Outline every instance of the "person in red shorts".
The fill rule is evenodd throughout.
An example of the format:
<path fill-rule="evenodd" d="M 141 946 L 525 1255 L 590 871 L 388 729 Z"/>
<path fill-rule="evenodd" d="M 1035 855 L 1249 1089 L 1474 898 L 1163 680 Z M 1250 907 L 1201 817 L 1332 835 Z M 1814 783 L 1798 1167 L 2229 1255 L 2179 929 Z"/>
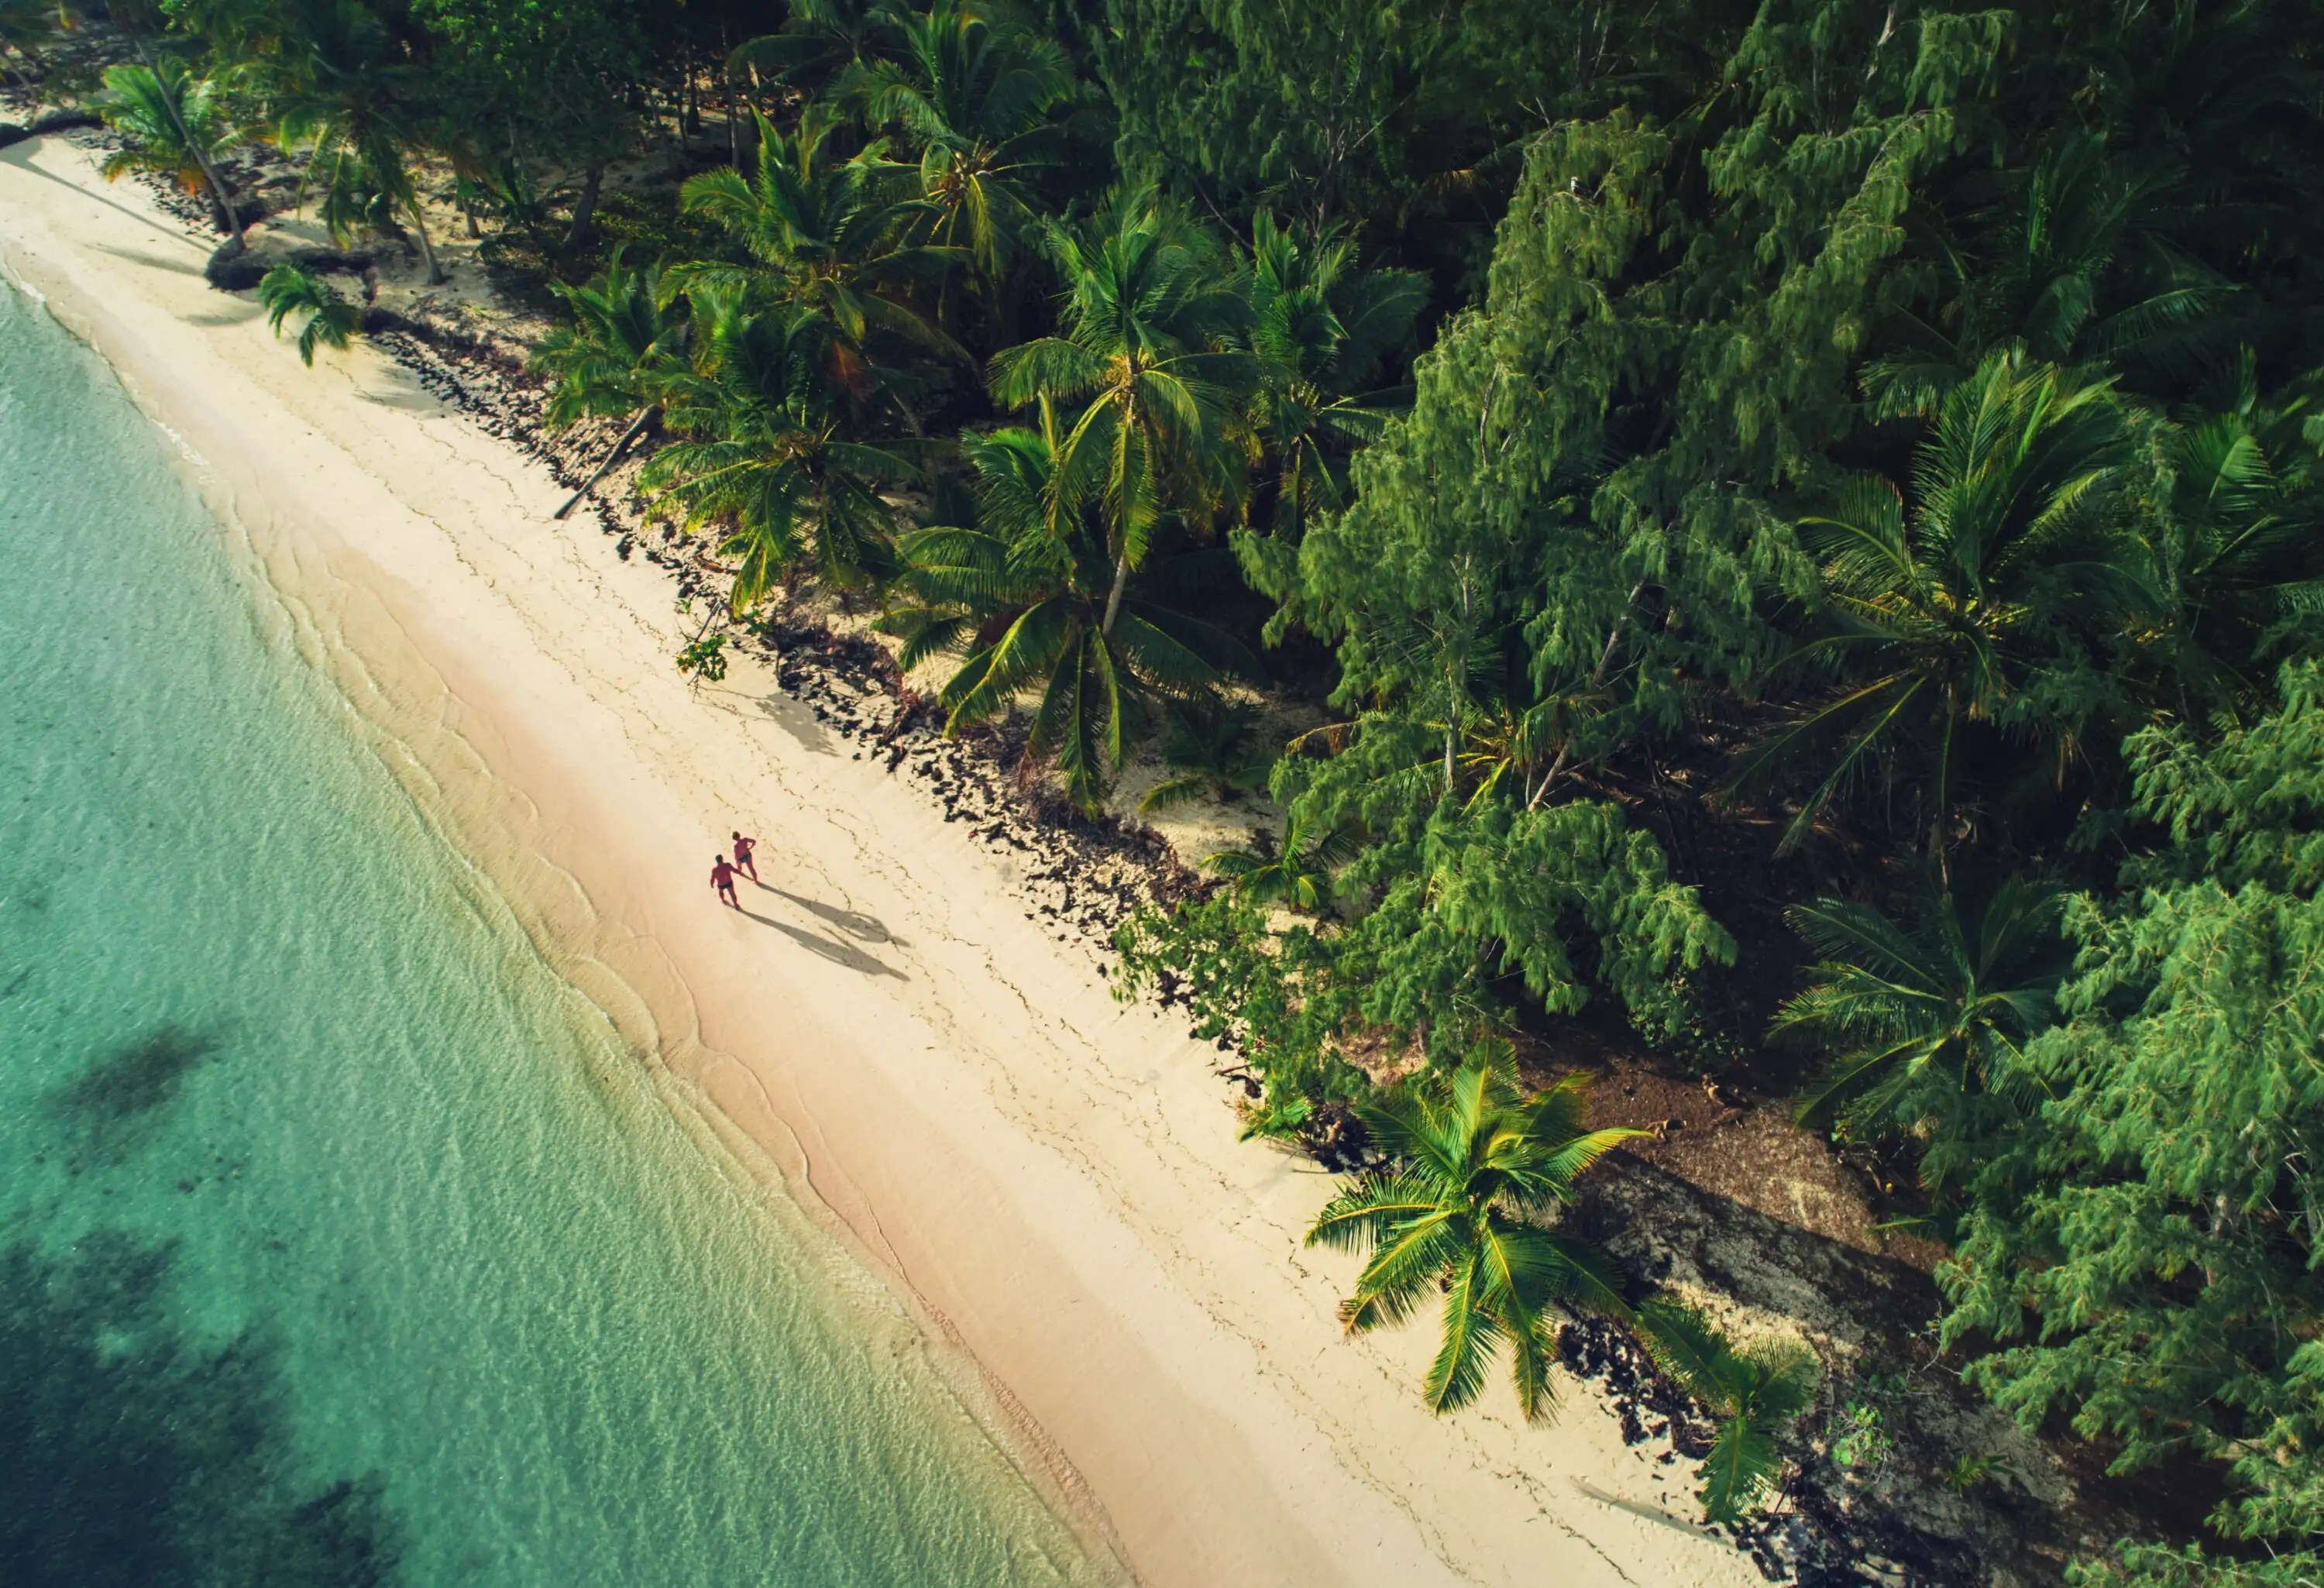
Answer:
<path fill-rule="evenodd" d="M 739 911 L 740 908 L 733 880 L 735 872 L 724 855 L 715 855 L 711 879 L 715 890 L 724 903 Z"/>
<path fill-rule="evenodd" d="M 733 846 L 733 865 L 751 878 L 755 883 L 760 881 L 752 856 L 756 846 L 756 840 L 735 832 L 731 835 Z"/>

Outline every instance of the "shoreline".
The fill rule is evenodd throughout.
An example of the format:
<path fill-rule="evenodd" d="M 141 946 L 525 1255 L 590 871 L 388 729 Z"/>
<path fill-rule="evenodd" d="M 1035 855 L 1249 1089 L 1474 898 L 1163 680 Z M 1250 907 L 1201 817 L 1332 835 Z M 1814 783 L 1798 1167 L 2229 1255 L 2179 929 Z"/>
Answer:
<path fill-rule="evenodd" d="M 607 1012 L 632 1047 L 708 1101 L 714 1129 L 735 1131 L 977 1371 L 1051 1485 L 1148 1583 L 1757 1583 L 1749 1558 L 1687 1521 L 1685 1473 L 1630 1447 L 1598 1398 L 1569 1381 L 1557 1424 L 1524 1429 L 1501 1393 L 1458 1420 L 1432 1418 L 1415 1390 L 1432 1344 L 1425 1324 L 1358 1342 L 1342 1339 L 1331 1310 L 1353 1263 L 1297 1245 L 1330 1181 L 1293 1159 L 1238 1143 L 1207 1054 L 1161 1011 L 1116 1004 L 1093 964 L 1024 909 L 1022 868 L 981 846 L 877 760 L 858 760 L 747 652 L 724 684 L 693 694 L 669 664 L 677 627 L 661 570 L 622 563 L 589 516 L 549 522 L 562 492 L 541 465 L 478 430 L 371 348 L 300 365 L 250 301 L 210 291 L 199 272 L 207 250 L 133 188 L 103 185 L 87 153 L 51 138 L 0 152 L 0 254 L 201 463 L 220 509 L 248 535 L 309 647 L 383 743 L 405 785 L 503 894 L 549 961 Z M 739 920 L 706 898 L 700 847 L 733 825 L 756 827 L 770 883 Z"/>

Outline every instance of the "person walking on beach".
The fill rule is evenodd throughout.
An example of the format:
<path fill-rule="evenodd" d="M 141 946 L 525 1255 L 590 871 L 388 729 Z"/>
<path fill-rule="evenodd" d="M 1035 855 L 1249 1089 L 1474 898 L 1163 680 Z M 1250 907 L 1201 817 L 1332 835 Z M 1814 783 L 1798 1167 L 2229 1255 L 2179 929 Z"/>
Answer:
<path fill-rule="evenodd" d="M 734 871 L 723 854 L 715 855 L 711 878 L 715 890 L 724 903 L 739 911 L 741 908 L 733 882 Z"/>
<path fill-rule="evenodd" d="M 735 832 L 731 835 L 733 845 L 733 866 L 745 873 L 756 883 L 760 881 L 752 857 L 756 845 L 756 840 Z"/>

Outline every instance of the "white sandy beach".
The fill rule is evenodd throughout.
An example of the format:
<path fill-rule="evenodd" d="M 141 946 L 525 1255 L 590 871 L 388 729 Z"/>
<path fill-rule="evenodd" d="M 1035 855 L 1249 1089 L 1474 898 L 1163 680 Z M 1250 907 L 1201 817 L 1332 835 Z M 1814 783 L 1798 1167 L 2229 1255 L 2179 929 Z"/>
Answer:
<path fill-rule="evenodd" d="M 1591 1390 L 1569 1385 L 1553 1426 L 1522 1426 L 1504 1380 L 1468 1415 L 1434 1418 L 1416 1393 L 1434 1338 L 1428 1324 L 1351 1342 L 1333 1316 L 1355 1260 L 1302 1249 L 1299 1236 L 1332 1185 L 1311 1163 L 1237 1141 L 1214 1052 L 1159 1011 L 1116 1003 L 1088 954 L 1028 918 L 1007 859 L 781 698 L 764 666 L 744 658 L 724 683 L 692 695 L 671 664 L 679 624 L 661 571 L 621 561 L 595 523 L 549 520 L 563 493 L 544 468 L 447 410 L 390 360 L 362 347 L 304 368 L 253 302 L 209 291 L 199 272 L 208 251 L 131 184 L 105 185 L 88 152 L 50 138 L 0 151 L 0 262 L 115 365 L 144 408 L 177 435 L 420 799 L 510 898 L 553 962 L 826 1210 L 933 1330 L 974 1362 L 1024 1448 L 1085 1524 L 1154 1588 L 1291 1584 L 1756 1584 L 1749 1558 L 1693 1528 L 1689 1464 L 1629 1447 Z M 767 890 L 743 889 L 748 918 L 718 908 L 705 881 L 712 852 L 736 826 L 758 835 Z"/>

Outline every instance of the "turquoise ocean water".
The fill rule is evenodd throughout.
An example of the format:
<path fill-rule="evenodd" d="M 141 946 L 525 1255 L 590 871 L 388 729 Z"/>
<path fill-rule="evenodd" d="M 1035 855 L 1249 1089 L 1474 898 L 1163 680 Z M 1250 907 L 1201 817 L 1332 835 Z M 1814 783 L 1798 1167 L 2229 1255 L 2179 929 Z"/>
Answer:
<path fill-rule="evenodd" d="M 723 1157 L 595 1011 L 543 965 L 495 898 L 405 799 L 341 698 L 298 657 L 290 619 L 103 366 L 31 303 L 0 285 L 0 1580 L 14 1585 L 485 1584 L 1047 1584 L 1101 1581 L 1065 1528 L 967 1413 L 890 1296 L 795 1208 Z"/>

